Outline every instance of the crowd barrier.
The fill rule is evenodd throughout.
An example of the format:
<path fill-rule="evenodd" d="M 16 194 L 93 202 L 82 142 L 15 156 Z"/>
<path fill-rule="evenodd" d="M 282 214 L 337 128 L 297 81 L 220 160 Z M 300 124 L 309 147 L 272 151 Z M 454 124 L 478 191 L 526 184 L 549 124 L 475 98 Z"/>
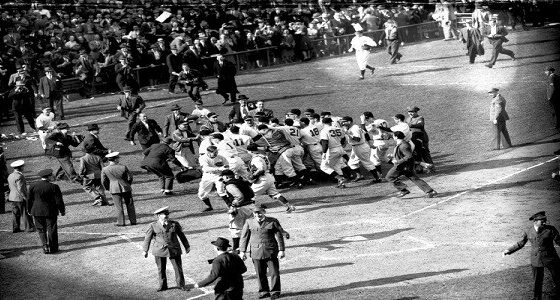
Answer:
<path fill-rule="evenodd" d="M 256 69 L 257 68 L 292 63 L 292 60 L 282 60 L 281 55 L 282 48 L 278 47 L 266 47 L 258 49 L 224 54 L 225 58 L 235 64 L 240 72 Z M 310 58 L 316 58 L 341 55 L 347 53 L 350 46 L 350 42 L 354 35 L 350 34 L 340 36 L 326 37 L 318 39 L 310 40 L 310 47 L 300 51 L 307 51 Z M 398 30 L 401 41 L 405 43 L 411 43 L 434 39 L 440 39 L 443 35 L 442 30 L 438 22 L 429 22 L 399 27 Z M 139 67 L 134 70 L 141 88 L 154 85 L 154 83 L 163 84 L 168 82 L 169 77 L 167 65 L 162 65 Z M 117 86 L 110 81 L 112 76 L 105 76 L 106 78 L 97 77 L 94 83 L 96 91 L 111 91 Z M 208 78 L 214 76 L 213 68 L 216 60 L 215 57 L 202 57 L 205 68 L 202 72 L 204 77 Z M 375 30 L 377 31 L 364 32 L 364 35 L 369 36 L 377 43 L 383 34 L 383 30 Z M 71 83 L 77 82 L 78 78 L 62 79 L 64 86 L 75 86 Z M 301 56 L 296 48 L 294 54 L 297 58 Z"/>

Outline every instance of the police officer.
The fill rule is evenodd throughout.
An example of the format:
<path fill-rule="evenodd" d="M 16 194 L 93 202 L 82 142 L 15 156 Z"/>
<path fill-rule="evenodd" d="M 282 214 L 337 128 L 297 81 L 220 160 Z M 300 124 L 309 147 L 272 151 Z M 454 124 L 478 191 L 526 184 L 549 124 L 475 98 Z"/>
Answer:
<path fill-rule="evenodd" d="M 175 272 L 176 285 L 182 290 L 186 291 L 190 290 L 185 286 L 185 281 L 183 272 L 181 256 L 182 252 L 180 243 L 183 244 L 186 253 L 190 253 L 190 245 L 182 229 L 181 225 L 177 222 L 169 219 L 169 207 L 167 206 L 154 211 L 157 220 L 148 226 L 142 248 L 144 257 L 147 258 L 150 245 L 153 239 L 152 255 L 155 257 L 155 261 L 158 268 L 158 273 L 159 285 L 158 292 L 163 291 L 168 289 L 166 271 L 167 257 L 170 260 Z"/>

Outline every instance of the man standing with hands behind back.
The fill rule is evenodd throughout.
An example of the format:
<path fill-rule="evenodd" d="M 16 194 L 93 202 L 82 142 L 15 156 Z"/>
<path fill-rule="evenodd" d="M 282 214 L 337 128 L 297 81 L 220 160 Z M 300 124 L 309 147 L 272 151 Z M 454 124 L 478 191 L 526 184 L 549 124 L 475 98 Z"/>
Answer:
<path fill-rule="evenodd" d="M 253 210 L 254 218 L 246 221 L 243 228 L 241 236 L 240 251 L 239 255 L 244 261 L 246 258 L 246 250 L 250 244 L 250 253 L 255 269 L 256 275 L 259 281 L 259 299 L 267 298 L 276 299 L 280 297 L 281 289 L 279 266 L 279 258 L 284 258 L 285 254 L 284 239 L 282 234 L 284 230 L 277 219 L 266 216 L 265 205 L 258 205 Z M 271 277 L 272 288 L 269 288 L 267 276 L 267 267 L 270 271 Z"/>
<path fill-rule="evenodd" d="M 505 141 L 505 148 L 511 147 L 512 145 L 510 138 L 509 133 L 506 126 L 506 121 L 509 120 L 509 116 L 506 110 L 506 100 L 498 93 L 500 89 L 496 88 L 492 88 L 488 93 L 492 96 L 492 100 L 490 110 L 490 119 L 493 123 L 496 145 L 492 150 L 500 150 L 501 146 L 501 134 L 503 134 Z"/>
<path fill-rule="evenodd" d="M 556 296 L 560 291 L 560 259 L 554 247 L 554 243 L 560 246 L 560 235 L 558 231 L 555 227 L 546 224 L 547 220 L 544 210 L 531 216 L 529 220 L 533 222 L 533 226 L 524 232 L 521 240 L 508 249 L 504 250 L 503 255 L 510 255 L 524 247 L 528 240 L 531 242 L 531 254 L 530 258 L 534 282 L 534 294 L 533 299 L 542 299 L 542 288 L 544 276 L 544 268 L 547 268 L 550 272 L 556 288 Z"/>
<path fill-rule="evenodd" d="M 168 256 L 175 271 L 175 277 L 178 288 L 185 291 L 190 291 L 185 285 L 185 281 L 183 273 L 181 256 L 182 252 L 180 243 L 183 244 L 186 253 L 190 253 L 190 246 L 188 241 L 182 230 L 181 225 L 177 222 L 169 219 L 169 207 L 167 206 L 153 212 L 157 216 L 157 220 L 148 226 L 142 248 L 144 257 L 147 258 L 151 241 L 154 239 L 154 243 L 152 249 L 152 254 L 155 258 L 156 264 L 158 268 L 159 284 L 158 292 L 168 290 L 166 272 L 166 267 Z"/>

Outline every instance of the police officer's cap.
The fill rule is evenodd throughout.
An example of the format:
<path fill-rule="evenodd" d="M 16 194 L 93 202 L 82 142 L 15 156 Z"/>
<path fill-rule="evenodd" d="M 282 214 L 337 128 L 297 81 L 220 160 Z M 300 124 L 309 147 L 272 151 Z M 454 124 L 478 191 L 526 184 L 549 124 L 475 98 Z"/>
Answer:
<path fill-rule="evenodd" d="M 160 208 L 155 211 L 154 210 L 154 214 L 158 215 L 159 214 L 169 214 L 169 206 L 165 206 L 165 207 Z"/>
<path fill-rule="evenodd" d="M 24 160 L 17 160 L 13 162 L 10 165 L 10 167 L 15 168 L 23 166 L 25 164 Z"/>
<path fill-rule="evenodd" d="M 545 213 L 545 211 L 541 211 L 534 214 L 534 215 L 529 218 L 529 220 L 534 221 L 541 220 L 545 220 L 547 219 Z"/>
<path fill-rule="evenodd" d="M 51 169 L 44 169 L 40 171 L 39 171 L 37 175 L 42 178 L 45 178 L 51 176 L 53 174 L 53 170 Z"/>

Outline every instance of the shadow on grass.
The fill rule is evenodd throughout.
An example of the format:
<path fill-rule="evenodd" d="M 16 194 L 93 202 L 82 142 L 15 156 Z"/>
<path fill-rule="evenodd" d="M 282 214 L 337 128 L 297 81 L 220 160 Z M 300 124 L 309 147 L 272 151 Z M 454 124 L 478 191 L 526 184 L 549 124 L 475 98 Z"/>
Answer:
<path fill-rule="evenodd" d="M 287 82 L 298 81 L 304 80 L 304 78 L 292 78 L 294 79 L 275 80 L 271 81 L 259 82 L 254 82 L 242 84 L 238 85 L 238 87 L 258 86 L 260 85 L 271 84 L 275 84 Z"/>
<path fill-rule="evenodd" d="M 283 276 L 287 274 L 291 274 L 296 273 L 303 272 L 311 270 L 324 269 L 331 268 L 335 268 L 354 265 L 354 263 L 333 263 L 335 264 L 323 265 L 325 266 L 306 267 L 296 268 L 284 270 L 283 268 L 281 271 L 281 275 Z M 256 274 L 254 274 L 244 278 L 244 280 L 246 280 L 257 279 Z M 269 274 L 266 275 L 269 276 Z"/>
<path fill-rule="evenodd" d="M 454 174 L 458 174 L 462 172 L 469 171 L 487 170 L 492 169 L 502 168 L 505 166 L 511 166 L 525 163 L 529 162 L 533 162 L 540 158 L 550 157 L 550 155 L 540 155 L 542 156 L 528 157 L 522 157 L 506 159 L 501 159 L 489 160 L 478 162 L 473 163 L 451 164 L 444 165 L 438 166 L 436 175 L 444 174 L 449 175 Z M 534 144 L 533 142 L 528 144 Z"/>
<path fill-rule="evenodd" d="M 334 287 L 310 290 L 292 293 L 288 292 L 284 293 L 282 297 L 292 297 L 308 295 L 319 294 L 325 294 L 349 290 L 353 289 L 387 285 L 416 279 L 447 274 L 450 274 L 462 272 L 469 269 L 448 269 L 450 270 L 428 272 L 414 273 L 390 277 L 376 279 L 364 281 L 355 282 L 344 285 Z"/>
<path fill-rule="evenodd" d="M 327 251 L 335 250 L 344 244 L 349 244 L 357 242 L 364 242 L 361 238 L 365 238 L 368 241 L 383 239 L 400 233 L 414 229 L 415 228 L 400 228 L 402 229 L 388 230 L 390 231 L 377 232 L 369 234 L 362 234 L 343 237 L 336 239 L 327 241 L 305 244 L 291 246 L 290 249 L 295 248 L 318 248 L 323 249 Z M 360 237 L 360 240 L 347 240 L 352 237 Z"/>

